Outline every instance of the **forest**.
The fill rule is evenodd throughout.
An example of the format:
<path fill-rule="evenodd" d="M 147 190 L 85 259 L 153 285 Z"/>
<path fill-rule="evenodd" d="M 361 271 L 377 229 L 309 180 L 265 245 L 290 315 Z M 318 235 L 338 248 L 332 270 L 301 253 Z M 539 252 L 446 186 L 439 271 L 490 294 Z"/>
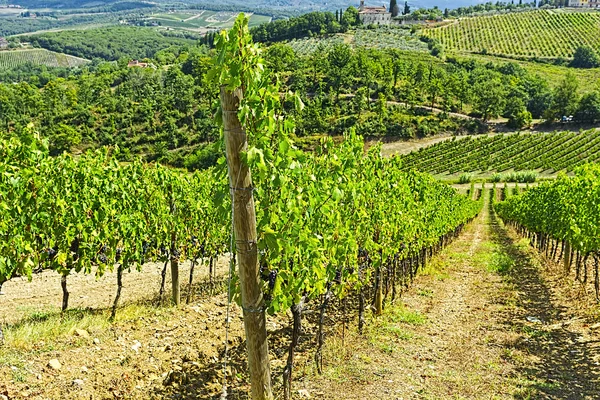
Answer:
<path fill-rule="evenodd" d="M 34 46 L 41 47 L 56 52 L 65 53 L 79 57 L 90 59 L 98 58 L 107 61 L 116 61 L 123 57 L 128 60 L 135 59 L 154 58 L 157 53 L 172 46 L 180 46 L 193 45 L 199 37 L 191 33 L 190 34 L 162 32 L 153 29 L 137 27 L 106 27 L 101 28 L 73 31 L 54 32 L 22 37 L 20 41 L 29 42 Z"/>
<path fill-rule="evenodd" d="M 481 63 L 476 61 L 449 58 L 445 63 L 434 57 L 414 57 L 406 50 L 353 48 L 344 44 L 337 44 L 327 49 L 319 47 L 312 53 L 298 56 L 289 45 L 276 44 L 267 48 L 265 55 L 267 64 L 278 76 L 285 90 L 297 92 L 305 105 L 301 112 L 288 105 L 287 110 L 297 121 L 296 134 L 304 146 L 310 147 L 315 138 L 323 135 L 338 136 L 351 130 L 368 137 L 407 138 L 423 137 L 443 133 L 464 134 L 487 131 L 487 122 L 498 117 L 505 117 L 509 126 L 517 129 L 529 126 L 534 118 L 552 122 L 571 115 L 578 121 L 590 123 L 600 119 L 600 93 L 598 88 L 582 88 L 573 75 L 567 75 L 558 82 L 549 82 L 514 63 Z M 24 82 L 0 85 L 0 128 L 5 131 L 19 131 L 30 122 L 35 123 L 42 135 L 49 138 L 54 153 L 91 147 L 117 144 L 127 151 L 122 154 L 142 154 L 147 158 L 193 169 L 215 162 L 206 146 L 220 136 L 211 118 L 217 90 L 206 81 L 212 49 L 190 45 L 173 45 L 155 53 L 152 61 L 158 68 L 127 68 L 127 59 L 121 58 L 118 63 L 96 63 L 71 71 L 33 68 L 0 74 L 2 81 L 24 76 Z M 123 39 L 114 39 L 118 43 L 132 43 L 126 35 Z M 151 47 L 139 46 L 140 53 Z M 98 44 L 97 52 L 102 53 L 102 45 Z"/>

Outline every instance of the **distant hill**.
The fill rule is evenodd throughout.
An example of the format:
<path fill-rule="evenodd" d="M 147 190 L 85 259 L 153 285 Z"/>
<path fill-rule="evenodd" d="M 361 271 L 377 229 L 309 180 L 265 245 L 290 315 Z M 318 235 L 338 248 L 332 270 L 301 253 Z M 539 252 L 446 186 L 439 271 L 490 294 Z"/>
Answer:
<path fill-rule="evenodd" d="M 480 53 L 511 57 L 542 58 L 571 58 L 577 47 L 585 45 L 591 47 L 600 53 L 600 12 L 590 11 L 586 12 L 561 9 L 554 10 L 541 10 L 490 16 L 484 16 L 460 19 L 448 25 L 424 30 L 423 35 L 438 40 L 446 51 Z"/>
<path fill-rule="evenodd" d="M 226 9 L 229 7 L 236 9 L 245 9 L 256 8 L 257 11 L 267 9 L 293 9 L 304 12 L 319 10 L 333 10 L 353 6 L 358 7 L 360 0 L 309 0 L 305 1 L 295 0 L 222 0 L 217 2 L 213 2 L 205 0 L 191 0 L 179 2 L 186 4 L 197 5 L 209 9 Z M 79 8 L 96 7 L 116 3 L 123 0 L 15 0 L 13 3 L 32 8 Z M 486 1 L 478 0 L 414 0 L 408 2 L 412 9 L 421 8 L 432 8 L 436 6 L 441 9 L 448 8 L 455 8 L 484 3 Z M 373 0 L 365 2 L 375 5 L 389 4 L 389 1 Z M 158 3 L 174 3 L 164 0 L 159 0 Z"/>
<path fill-rule="evenodd" d="M 110 27 L 72 31 L 51 32 L 24 37 L 22 40 L 46 49 L 91 59 L 98 58 L 108 61 L 115 61 L 122 57 L 140 59 L 153 57 L 159 51 L 173 46 L 194 45 L 197 41 L 180 36 L 167 36 L 151 28 L 123 26 Z"/>

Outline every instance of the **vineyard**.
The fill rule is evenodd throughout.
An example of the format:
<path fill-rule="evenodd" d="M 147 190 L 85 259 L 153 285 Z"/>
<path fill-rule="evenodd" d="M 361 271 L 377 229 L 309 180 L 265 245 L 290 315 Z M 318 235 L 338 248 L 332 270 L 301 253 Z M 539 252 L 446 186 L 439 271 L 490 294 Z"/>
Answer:
<path fill-rule="evenodd" d="M 287 43 L 297 54 L 302 55 L 309 55 L 316 51 L 318 48 L 322 48 L 324 52 L 325 51 L 329 51 L 334 45 L 344 43 L 344 37 L 340 35 L 334 35 L 329 37 L 317 38 L 310 38 L 296 39 L 292 40 Z"/>
<path fill-rule="evenodd" d="M 259 171 L 254 186 L 257 205 L 258 240 L 256 248 L 260 266 L 261 310 L 274 315 L 291 310 L 300 317 L 304 306 L 321 309 L 318 354 L 323 346 L 324 312 L 333 299 L 350 298 L 359 319 L 358 329 L 363 330 L 369 305 L 373 302 L 376 312 L 381 314 L 384 304 L 393 303 L 400 295 L 400 288 L 409 284 L 430 257 L 453 240 L 481 208 L 481 200 L 474 201 L 423 173 L 402 171 L 399 160 L 381 158 L 378 147 L 363 156 L 364 142 L 351 135 L 338 147 L 330 140 L 322 143 L 321 151 L 314 155 L 301 153 L 284 140 L 276 150 L 279 175 L 274 177 L 258 151 L 248 152 L 248 160 Z M 190 175 L 156 165 L 147 165 L 137 161 L 124 165 L 117 162 L 115 154 L 104 151 L 90 152 L 75 159 L 68 155 L 49 157 L 45 145 L 33 136 L 4 141 L 0 150 L 2 156 L 0 190 L 0 232 L 6 239 L 0 246 L 0 283 L 18 276 L 32 276 L 39 271 L 52 270 L 61 276 L 63 313 L 69 308 L 69 275 L 76 273 L 101 277 L 108 271 L 116 271 L 117 288 L 110 318 L 116 318 L 123 290 L 123 275 L 130 271 L 143 271 L 149 261 L 164 263 L 159 299 L 165 291 L 164 278 L 170 264 L 173 303 L 181 302 L 179 271 L 181 262 L 192 260 L 189 282 L 193 281 L 194 265 L 206 265 L 200 261 L 229 254 L 235 242 L 238 256 L 245 243 L 238 238 L 232 242 L 228 195 L 228 189 L 223 168 Z M 240 300 L 240 276 L 235 274 L 230 288 L 233 297 Z M 197 295 L 187 289 L 186 300 Z M 240 260 L 231 258 L 232 267 Z M 242 303 L 242 310 L 253 309 Z"/>
<path fill-rule="evenodd" d="M 21 65 L 29 63 L 36 65 L 44 65 L 50 67 L 61 67 L 65 68 L 72 67 L 77 67 L 89 63 L 89 60 L 84 59 L 64 54 L 54 52 L 43 49 L 28 49 L 24 50 L 0 51 L 0 68 L 5 69 L 15 68 Z"/>
<path fill-rule="evenodd" d="M 568 58 L 572 57 L 577 47 L 582 46 L 589 46 L 600 52 L 600 12 L 571 12 L 563 10 L 539 10 L 530 12 L 512 13 L 501 15 L 459 19 L 456 23 L 438 28 L 427 29 L 423 31 L 423 35 L 440 41 L 447 51 L 468 52 L 479 52 L 510 57 L 514 56 L 555 58 L 559 57 Z"/>
<path fill-rule="evenodd" d="M 480 173 L 493 172 L 534 170 L 554 172 L 561 171 L 572 171 L 577 167 L 586 163 L 600 161 L 600 131 L 593 130 L 581 133 L 571 132 L 559 132 L 543 134 L 537 133 L 525 133 L 477 137 L 455 138 L 437 143 L 431 146 L 423 148 L 402 157 L 405 168 L 414 168 L 418 170 L 438 174 L 446 173 L 451 174 L 459 172 L 476 172 Z"/>
<path fill-rule="evenodd" d="M 300 110 L 305 106 L 298 96 L 281 90 L 248 32 L 248 18 L 240 14 L 232 28 L 216 36 L 214 56 L 206 80 L 220 90 L 214 119 L 223 133 L 217 147 L 225 153 L 214 167 L 192 173 L 129 157 L 124 163 L 118 146 L 89 151 L 75 157 L 67 153 L 51 157 L 49 143 L 35 130 L 35 125 L 2 134 L 0 152 L 0 285 L 25 292 L 26 280 L 61 285 L 61 312 L 35 312 L 17 323 L 0 321 L 0 375 L 0 398 L 129 398 L 133 399 L 204 398 L 271 400 L 275 398 L 405 398 L 424 395 L 428 398 L 491 398 L 513 394 L 515 398 L 565 398 L 575 381 L 578 398 L 593 399 L 597 389 L 600 352 L 587 321 L 572 320 L 565 324 L 531 261 L 497 219 L 495 212 L 552 258 L 568 255 L 575 260 L 577 278 L 587 283 L 589 260 L 594 259 L 596 296 L 600 299 L 600 278 L 598 272 L 600 168 L 577 165 L 597 159 L 600 151 L 599 131 L 454 138 L 400 157 L 382 157 L 380 143 L 365 149 L 365 141 L 352 129 L 336 142 L 330 137 L 321 138 L 310 153 L 300 150 L 294 143 L 295 121 L 283 112 L 284 105 Z M 465 195 L 427 173 L 526 169 L 576 170 L 573 178 L 563 174 L 555 181 L 522 191 L 519 187 L 488 192 L 472 183 Z M 72 309 L 70 286 L 87 278 L 108 279 L 116 280 L 110 308 Z M 162 307 L 162 302 L 122 304 L 134 274 L 144 287 L 157 278 L 156 265 L 161 266 L 158 300 L 170 293 L 173 307 Z M 212 286 L 208 297 L 194 283 L 194 274 L 203 275 Z M 33 294 L 28 300 L 47 299 L 47 292 Z M 560 369 L 546 359 L 558 355 Z M 167 271 L 171 279 L 170 291 L 166 286 Z M 152 298 L 152 287 L 141 289 Z M 580 352 L 592 362 L 581 362 Z"/>
<path fill-rule="evenodd" d="M 510 196 L 504 201 L 495 205 L 500 217 L 517 228 L 519 232 L 530 239 L 533 246 L 553 260 L 563 259 L 565 275 L 569 275 L 575 266 L 575 279 L 585 285 L 590 281 L 592 269 L 596 299 L 600 302 L 600 210 L 598 202 L 600 195 L 600 167 L 595 164 L 576 169 L 574 177 L 561 176 L 553 183 L 544 183 L 517 196 Z"/>
<path fill-rule="evenodd" d="M 427 44 L 418 39 L 418 35 L 412 34 L 409 29 L 387 28 L 380 28 L 376 29 L 357 29 L 354 36 L 354 44 L 358 47 L 370 47 L 382 49 L 393 49 L 426 52 L 428 51 Z"/>

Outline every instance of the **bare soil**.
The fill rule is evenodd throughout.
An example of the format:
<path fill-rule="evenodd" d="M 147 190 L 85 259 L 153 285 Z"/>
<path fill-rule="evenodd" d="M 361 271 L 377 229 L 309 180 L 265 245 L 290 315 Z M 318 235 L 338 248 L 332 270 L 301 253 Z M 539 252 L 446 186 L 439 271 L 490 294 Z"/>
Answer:
<path fill-rule="evenodd" d="M 53 311 L 60 310 L 62 302 L 61 276 L 55 272 L 47 270 L 33 276 L 30 283 L 26 277 L 16 278 L 5 283 L 2 288 L 3 295 L 0 296 L 0 323 L 15 323 L 31 313 Z M 98 309 L 107 308 L 112 305 L 117 289 L 117 275 L 116 268 L 112 271 L 107 271 L 102 277 L 97 278 L 92 274 L 75 273 L 67 277 L 67 285 L 70 293 L 69 300 L 69 307 L 82 309 L 91 308 Z M 133 269 L 123 275 L 123 289 L 121 300 L 124 303 L 135 301 L 152 299 L 158 295 L 161 284 L 161 274 L 164 264 L 154 263 L 148 263 L 143 265 L 140 271 Z M 206 260 L 202 265 L 195 266 L 193 283 L 203 282 L 208 276 L 209 268 Z M 185 286 L 189 281 L 189 272 L 192 264 L 188 261 L 180 265 L 180 280 Z M 216 264 L 216 274 L 220 276 L 228 271 L 229 257 L 221 257 Z M 167 267 L 165 288 L 171 288 L 170 267 Z"/>

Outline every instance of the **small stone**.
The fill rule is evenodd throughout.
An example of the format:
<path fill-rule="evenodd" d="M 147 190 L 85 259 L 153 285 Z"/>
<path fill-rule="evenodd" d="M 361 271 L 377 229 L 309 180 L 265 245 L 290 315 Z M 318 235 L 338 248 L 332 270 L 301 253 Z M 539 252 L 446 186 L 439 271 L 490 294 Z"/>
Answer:
<path fill-rule="evenodd" d="M 73 379 L 73 384 L 78 386 L 82 386 L 84 385 L 84 381 L 80 379 L 75 379 L 74 381 Z"/>
<path fill-rule="evenodd" d="M 0 400 L 9 400 L 9 398 L 5 395 L 1 394 L 3 395 L 0 395 Z M 2 294 L 1 292 L 0 294 Z"/>
<path fill-rule="evenodd" d="M 42 380 L 42 376 L 43 375 L 39 374 L 35 377 L 39 380 Z"/>
<path fill-rule="evenodd" d="M 75 335 L 84 338 L 89 338 L 90 335 L 89 334 L 87 331 L 88 330 L 80 329 L 76 329 L 75 331 Z"/>
<path fill-rule="evenodd" d="M 81 372 L 86 373 L 88 373 L 88 368 L 86 366 L 82 366 L 81 368 Z"/>
<path fill-rule="evenodd" d="M 301 398 L 303 398 L 310 399 L 311 397 L 309 391 L 305 389 L 301 389 L 297 391 Z"/>
<path fill-rule="evenodd" d="M 61 368 L 61 364 L 57 359 L 53 359 L 48 362 L 48 367 L 49 367 L 54 370 L 58 370 Z"/>
<path fill-rule="evenodd" d="M 140 342 L 136 340 L 135 339 L 134 344 L 131 348 L 137 353 L 141 347 L 142 346 Z"/>
<path fill-rule="evenodd" d="M 94 344 L 98 345 L 99 343 L 100 345 L 100 340 L 98 338 L 94 338 L 93 340 Z"/>

